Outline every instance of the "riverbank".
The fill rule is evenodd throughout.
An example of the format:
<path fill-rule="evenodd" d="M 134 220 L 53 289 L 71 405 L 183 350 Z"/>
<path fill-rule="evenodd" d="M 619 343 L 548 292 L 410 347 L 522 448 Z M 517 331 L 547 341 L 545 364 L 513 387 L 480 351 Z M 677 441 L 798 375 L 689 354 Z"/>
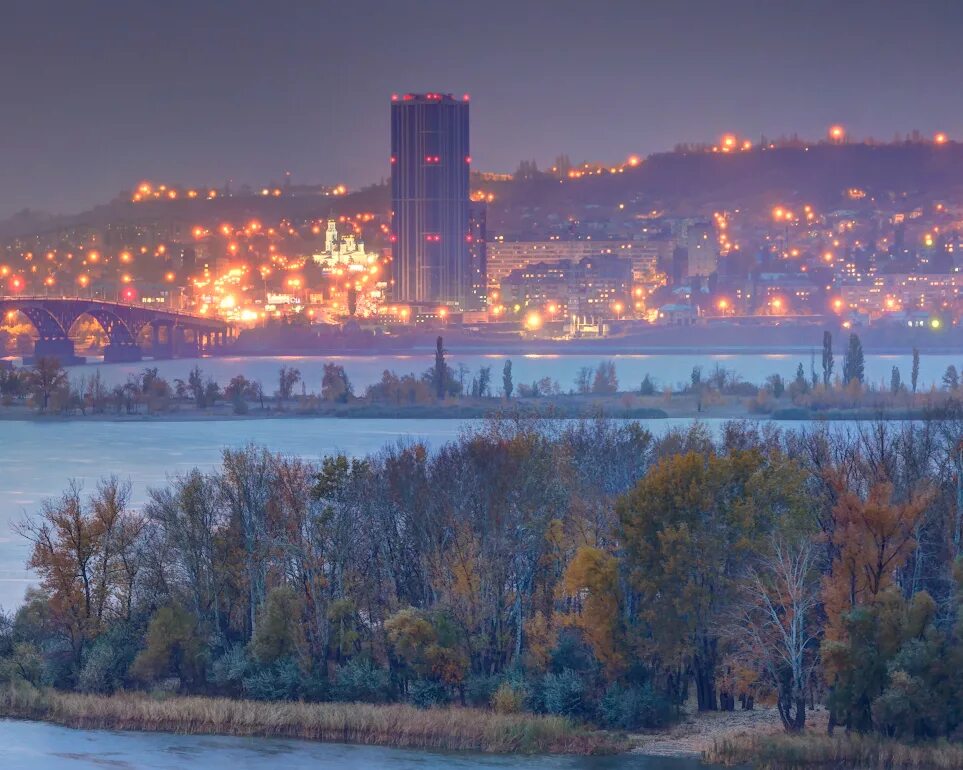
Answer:
<path fill-rule="evenodd" d="M 804 770 L 808 768 L 841 770 L 848 767 L 854 770 L 957 770 L 963 766 L 963 744 L 943 741 L 915 744 L 903 743 L 877 736 L 839 733 L 831 737 L 823 731 L 808 731 L 798 735 L 744 735 L 723 739 L 703 754 L 703 760 L 726 766 L 750 766 L 755 770 Z"/>
<path fill-rule="evenodd" d="M 774 402 L 771 411 L 762 412 L 752 408 L 751 398 L 715 395 L 702 400 L 690 393 L 648 396 L 625 392 L 604 396 L 568 394 L 507 400 L 496 398 L 455 398 L 440 402 L 398 404 L 357 400 L 347 404 L 325 402 L 311 397 L 301 400 L 293 399 L 279 407 L 273 399 L 263 409 L 258 403 L 246 403 L 240 410 L 230 402 L 223 401 L 200 409 L 189 400 L 176 400 L 150 412 L 140 404 L 131 411 L 110 409 L 63 412 L 40 412 L 24 401 L 0 406 L 0 421 L 60 422 L 65 421 L 117 422 L 177 422 L 322 418 L 423 420 L 427 419 L 478 420 L 502 416 L 535 419 L 589 419 L 602 416 L 613 419 L 642 420 L 683 419 L 772 420 L 778 422 L 859 421 L 889 420 L 894 421 L 923 420 L 929 412 L 922 408 L 851 408 L 812 409 L 792 405 L 787 398 Z"/>
<path fill-rule="evenodd" d="M 784 731 L 776 708 L 763 706 L 748 710 L 698 712 L 694 703 L 690 703 L 678 722 L 662 729 L 631 735 L 633 753 L 639 753 L 651 756 L 680 757 L 701 757 L 712 751 L 717 744 L 738 739 L 748 735 L 757 736 L 774 735 Z M 811 719 L 819 723 L 819 711 L 809 715 Z M 825 717 L 820 721 L 825 725 Z"/>
<path fill-rule="evenodd" d="M 533 715 L 502 715 L 480 709 L 444 708 L 425 710 L 397 704 L 266 702 L 190 696 L 151 697 L 143 694 L 91 695 L 25 688 L 7 688 L 0 692 L 0 717 L 44 721 L 78 729 L 101 729 L 190 734 L 277 737 L 406 748 L 528 754 L 608 754 L 623 751 L 629 746 L 622 736 L 580 728 L 565 718 Z"/>

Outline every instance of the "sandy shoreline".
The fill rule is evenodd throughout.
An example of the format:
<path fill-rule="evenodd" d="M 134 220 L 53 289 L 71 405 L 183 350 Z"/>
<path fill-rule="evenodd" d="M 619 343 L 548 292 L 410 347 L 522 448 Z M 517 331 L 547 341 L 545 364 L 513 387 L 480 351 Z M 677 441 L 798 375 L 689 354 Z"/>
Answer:
<path fill-rule="evenodd" d="M 700 757 L 705 752 L 711 750 L 715 742 L 733 738 L 742 735 L 769 735 L 783 732 L 778 712 L 774 707 L 758 707 L 747 711 L 687 713 L 678 723 L 662 731 L 634 734 L 630 736 L 633 743 L 632 753 L 657 756 L 680 757 Z M 827 712 L 820 706 L 816 711 L 807 713 L 807 729 L 825 731 L 827 722 Z"/>

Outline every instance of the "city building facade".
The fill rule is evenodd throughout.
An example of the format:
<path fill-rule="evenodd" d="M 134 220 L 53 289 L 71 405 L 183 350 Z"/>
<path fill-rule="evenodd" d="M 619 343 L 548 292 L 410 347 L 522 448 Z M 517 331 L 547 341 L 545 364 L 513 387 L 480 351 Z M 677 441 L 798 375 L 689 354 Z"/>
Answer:
<path fill-rule="evenodd" d="M 391 105 L 392 275 L 392 301 L 408 303 L 434 303 L 464 308 L 470 303 L 472 281 L 469 242 L 469 177 L 471 160 L 469 146 L 469 104 L 467 98 L 457 99 L 449 94 L 427 93 L 393 96 Z"/>

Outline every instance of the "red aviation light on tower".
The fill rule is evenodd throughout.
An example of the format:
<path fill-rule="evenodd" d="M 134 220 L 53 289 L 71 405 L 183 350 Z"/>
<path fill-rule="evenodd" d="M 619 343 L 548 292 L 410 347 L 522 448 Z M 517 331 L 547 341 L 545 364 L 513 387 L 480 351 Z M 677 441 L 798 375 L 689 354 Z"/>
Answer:
<path fill-rule="evenodd" d="M 468 93 L 464 93 L 462 98 L 464 102 L 469 102 L 470 100 L 470 96 Z"/>

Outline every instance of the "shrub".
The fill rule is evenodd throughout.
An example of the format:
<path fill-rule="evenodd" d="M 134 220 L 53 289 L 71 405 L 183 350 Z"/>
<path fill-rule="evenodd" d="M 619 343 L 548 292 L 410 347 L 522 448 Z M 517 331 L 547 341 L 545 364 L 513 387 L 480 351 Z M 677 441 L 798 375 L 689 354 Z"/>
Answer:
<path fill-rule="evenodd" d="M 95 644 L 85 651 L 77 682 L 77 689 L 83 692 L 103 694 L 110 694 L 118 685 L 114 675 L 114 652 L 107 644 Z"/>
<path fill-rule="evenodd" d="M 564 669 L 560 674 L 547 673 L 543 679 L 543 689 L 542 698 L 545 711 L 553 715 L 566 716 L 578 716 L 584 714 L 588 710 L 585 684 L 580 676 L 574 671 L 570 669 Z"/>
<path fill-rule="evenodd" d="M 472 675 L 467 678 L 465 682 L 465 697 L 468 705 L 479 707 L 485 707 L 491 705 L 495 693 L 498 689 L 502 680 L 498 676 L 476 675 Z"/>
<path fill-rule="evenodd" d="M 372 703 L 377 703 L 389 700 L 390 691 L 388 673 L 383 669 L 374 665 L 370 661 L 355 659 L 337 669 L 332 695 L 335 699 L 343 701 L 356 701 Z"/>
<path fill-rule="evenodd" d="M 599 705 L 599 720 L 605 727 L 613 729 L 630 730 L 663 726 L 671 721 L 673 714 L 673 709 L 668 699 L 656 692 L 649 683 L 639 686 L 623 686 L 614 682 L 607 689 Z"/>
<path fill-rule="evenodd" d="M 304 691 L 303 686 L 304 673 L 294 659 L 288 658 L 278 661 L 267 667 L 257 669 L 250 675 L 243 679 L 243 687 L 246 695 L 255 700 L 296 700 L 302 697 Z"/>
<path fill-rule="evenodd" d="M 436 706 L 446 705 L 450 700 L 449 690 L 441 683 L 436 681 L 423 679 L 413 681 L 409 687 L 409 699 L 412 704 L 420 708 L 430 708 Z"/>
<path fill-rule="evenodd" d="M 501 683 L 492 695 L 490 700 L 491 706 L 496 713 L 503 714 L 512 714 L 522 712 L 525 706 L 526 694 L 523 689 L 517 687 L 510 682 L 506 681 Z"/>
<path fill-rule="evenodd" d="M 244 646 L 239 644 L 231 647 L 221 656 L 214 660 L 207 675 L 208 681 L 220 689 L 231 692 L 238 693 L 242 685 L 243 679 L 248 675 L 251 665 Z"/>

